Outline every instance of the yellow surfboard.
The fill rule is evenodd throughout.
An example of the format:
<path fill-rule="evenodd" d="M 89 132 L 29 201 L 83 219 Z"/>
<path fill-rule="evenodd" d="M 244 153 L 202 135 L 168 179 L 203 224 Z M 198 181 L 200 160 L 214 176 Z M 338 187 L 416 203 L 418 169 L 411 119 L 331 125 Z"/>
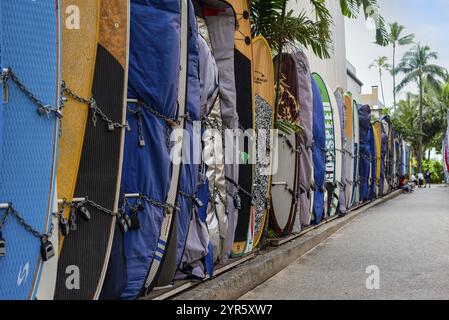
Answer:
<path fill-rule="evenodd" d="M 253 85 L 256 97 L 256 117 L 260 116 L 264 118 L 267 117 L 266 112 L 271 112 L 271 127 L 258 128 L 258 119 L 256 119 L 257 130 L 261 129 L 268 130 L 273 128 L 274 120 L 275 90 L 275 80 L 273 60 L 270 46 L 264 37 L 260 36 L 253 40 L 253 59 L 254 72 Z M 254 240 L 253 247 L 257 247 L 263 234 L 268 211 L 265 204 L 265 208 L 262 212 L 256 204 L 256 208 L 252 209 L 256 212 L 252 215 L 255 217 Z M 265 199 L 269 199 L 271 183 L 271 168 L 271 161 L 268 170 L 270 172 L 263 172 L 269 176 L 260 176 L 255 182 L 255 187 L 258 188 L 257 184 L 260 183 L 264 184 L 263 191 L 266 191 L 262 200 L 266 203 Z M 260 97 L 272 110 L 264 110 L 263 114 L 259 115 L 258 104 L 257 106 Z M 260 106 L 261 112 L 264 106 Z M 268 139 L 270 132 L 267 132 Z M 260 203 L 263 207 L 264 203 Z M 267 183 L 266 188 L 265 187 L 265 183 Z"/>
<path fill-rule="evenodd" d="M 77 95 L 87 99 L 91 97 L 92 84 L 95 65 L 99 30 L 100 0 L 62 0 L 62 11 L 66 20 L 63 19 L 62 46 L 62 78 L 66 86 Z M 83 146 L 85 130 L 89 111 L 89 106 L 78 101 L 64 94 L 68 98 L 64 105 L 62 123 L 62 133 L 59 142 L 57 176 L 58 186 L 58 197 L 69 202 L 73 199 Z M 64 214 L 67 218 L 71 209 L 66 208 Z M 59 248 L 61 250 L 63 242 L 61 240 Z"/>
<path fill-rule="evenodd" d="M 379 195 L 380 180 L 381 172 L 381 151 L 382 131 L 382 126 L 381 122 L 377 121 L 373 124 L 374 131 L 374 135 L 376 147 L 376 194 Z"/>

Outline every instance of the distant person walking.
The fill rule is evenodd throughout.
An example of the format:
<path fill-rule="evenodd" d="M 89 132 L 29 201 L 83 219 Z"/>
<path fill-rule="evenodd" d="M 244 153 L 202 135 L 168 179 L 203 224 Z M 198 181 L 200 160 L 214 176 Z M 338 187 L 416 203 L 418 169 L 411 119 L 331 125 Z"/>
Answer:
<path fill-rule="evenodd" d="M 427 170 L 425 174 L 425 181 L 426 183 L 425 188 L 427 188 L 427 185 L 430 189 L 431 187 L 431 175 L 430 170 Z"/>
<path fill-rule="evenodd" d="M 422 187 L 424 184 L 424 176 L 421 172 L 419 173 L 418 174 L 418 187 L 421 188 L 422 188 Z"/>

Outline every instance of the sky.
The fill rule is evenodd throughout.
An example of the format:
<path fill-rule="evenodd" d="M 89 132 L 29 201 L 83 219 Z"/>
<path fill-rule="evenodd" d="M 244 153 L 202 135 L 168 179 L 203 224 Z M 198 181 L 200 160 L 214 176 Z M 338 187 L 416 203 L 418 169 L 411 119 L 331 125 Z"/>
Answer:
<path fill-rule="evenodd" d="M 413 33 L 417 36 L 414 40 L 430 46 L 432 50 L 438 52 L 439 58 L 435 63 L 449 69 L 449 0 L 378 0 L 381 15 L 383 16 L 387 23 L 398 22 L 406 27 L 403 35 Z M 375 31 L 373 27 L 373 23 L 367 23 L 362 15 L 357 19 L 346 19 L 345 23 L 346 27 L 346 48 L 348 60 L 356 67 L 358 77 L 364 84 L 363 93 L 367 93 L 371 91 L 371 86 L 375 85 L 379 85 L 379 77 L 378 70 L 374 69 L 369 70 L 368 66 L 379 56 L 388 56 L 390 64 L 392 61 L 392 46 L 384 48 L 374 44 L 375 38 Z M 383 81 L 385 88 L 385 97 L 387 106 L 393 105 L 393 82 L 390 74 L 385 72 Z M 400 47 L 397 52 L 397 62 L 403 55 L 410 47 Z M 399 96 L 403 96 L 407 89 L 417 92 L 417 90 L 414 86 L 410 86 Z"/>

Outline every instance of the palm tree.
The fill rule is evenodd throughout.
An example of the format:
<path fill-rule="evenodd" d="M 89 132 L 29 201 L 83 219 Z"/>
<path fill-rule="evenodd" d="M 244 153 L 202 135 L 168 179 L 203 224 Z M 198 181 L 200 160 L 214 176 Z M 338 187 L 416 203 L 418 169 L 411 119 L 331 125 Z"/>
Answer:
<path fill-rule="evenodd" d="M 341 9 L 343 15 L 349 18 L 357 18 L 361 8 L 362 8 L 366 19 L 370 18 L 370 17 L 374 19 L 376 24 L 376 43 L 382 46 L 387 46 L 389 42 L 388 32 L 387 32 L 384 19 L 380 14 L 380 9 L 377 0 L 339 0 Z"/>
<path fill-rule="evenodd" d="M 307 11 L 303 9 L 296 17 L 293 10 L 287 11 L 286 9 L 288 0 L 250 0 L 253 35 L 263 35 L 268 41 L 270 45 L 276 53 L 282 53 L 285 46 L 299 44 L 306 48 L 311 48 L 314 53 L 320 58 L 329 58 L 332 48 L 332 36 L 331 27 L 333 23 L 332 15 L 327 7 L 327 0 L 309 0 L 315 15 L 313 19 L 309 18 Z M 388 34 L 386 30 L 384 20 L 379 13 L 379 7 L 376 0 L 339 0 L 342 14 L 347 17 L 356 19 L 362 7 L 366 18 L 374 16 L 377 23 L 376 42 L 380 45 L 386 46 L 388 43 Z M 277 119 L 277 111 L 279 99 L 280 69 L 278 65 L 276 96 L 275 113 L 275 122 Z"/>
<path fill-rule="evenodd" d="M 402 60 L 398 66 L 397 71 L 404 74 L 406 76 L 396 88 L 396 92 L 398 92 L 411 83 L 415 83 L 419 89 L 419 131 L 418 170 L 422 172 L 423 148 L 423 118 L 424 96 L 424 87 L 426 83 L 431 87 L 439 87 L 441 83 L 437 80 L 446 76 L 447 72 L 444 68 L 435 64 L 431 64 L 431 60 L 438 60 L 438 53 L 431 51 L 430 47 L 424 45 L 418 44 L 414 47 L 403 56 Z"/>
<path fill-rule="evenodd" d="M 383 101 L 384 106 L 386 106 L 385 102 L 385 98 L 383 82 L 383 78 L 382 78 L 384 69 L 385 70 L 390 70 L 390 66 L 388 63 L 388 58 L 385 56 L 381 56 L 374 60 L 369 66 L 370 69 L 374 68 L 378 69 L 380 81 L 381 90 Z"/>
<path fill-rule="evenodd" d="M 392 45 L 393 50 L 393 54 L 392 58 L 393 60 L 392 65 L 393 87 L 393 93 L 394 101 L 393 110 L 397 109 L 396 108 L 397 102 L 397 94 L 395 89 L 396 87 L 396 50 L 398 46 L 403 46 L 408 45 L 413 43 L 415 36 L 414 34 L 410 34 L 403 36 L 402 34 L 405 28 L 405 27 L 396 22 L 390 24 L 390 31 L 388 36 L 390 44 Z"/>

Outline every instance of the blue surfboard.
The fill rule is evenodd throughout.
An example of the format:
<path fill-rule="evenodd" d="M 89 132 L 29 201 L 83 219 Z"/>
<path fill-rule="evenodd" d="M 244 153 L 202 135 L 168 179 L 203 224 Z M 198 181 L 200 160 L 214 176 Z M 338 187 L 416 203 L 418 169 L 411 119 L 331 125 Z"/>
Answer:
<path fill-rule="evenodd" d="M 359 169 L 360 191 L 360 201 L 363 203 L 367 201 L 369 197 L 369 180 L 371 168 L 370 163 L 371 152 L 370 145 L 370 140 L 371 136 L 369 135 L 371 111 L 369 105 L 363 105 L 358 108 L 359 120 L 359 133 L 360 137 L 359 148 Z"/>
<path fill-rule="evenodd" d="M 370 169 L 369 186 L 369 190 L 368 197 L 370 201 L 374 200 L 376 195 L 376 186 L 377 164 L 377 153 L 373 127 L 370 123 L 369 129 L 369 133 L 370 139 L 369 143 L 370 153 L 369 162 L 370 160 L 370 165 L 371 171 Z"/>
<path fill-rule="evenodd" d="M 3 122 L 0 133 L 2 144 L 0 155 L 0 203 L 10 203 L 9 209 L 0 209 L 0 215 L 7 218 L 2 227 L 2 238 L 7 242 L 6 255 L 0 258 L 0 299 L 34 299 L 39 282 L 45 255 L 41 254 L 41 238 L 52 232 L 51 215 L 53 199 L 59 123 L 58 116 L 60 83 L 60 34 L 58 1 L 1 0 L 0 7 L 1 61 L 2 75 L 7 78 L 7 94 L 3 94 L 3 102 L 0 106 Z M 18 87 L 18 82 L 22 83 L 39 101 L 34 101 Z M 56 250 L 47 242 L 45 249 L 49 259 Z M 24 220 L 19 223 L 18 214 Z"/>

